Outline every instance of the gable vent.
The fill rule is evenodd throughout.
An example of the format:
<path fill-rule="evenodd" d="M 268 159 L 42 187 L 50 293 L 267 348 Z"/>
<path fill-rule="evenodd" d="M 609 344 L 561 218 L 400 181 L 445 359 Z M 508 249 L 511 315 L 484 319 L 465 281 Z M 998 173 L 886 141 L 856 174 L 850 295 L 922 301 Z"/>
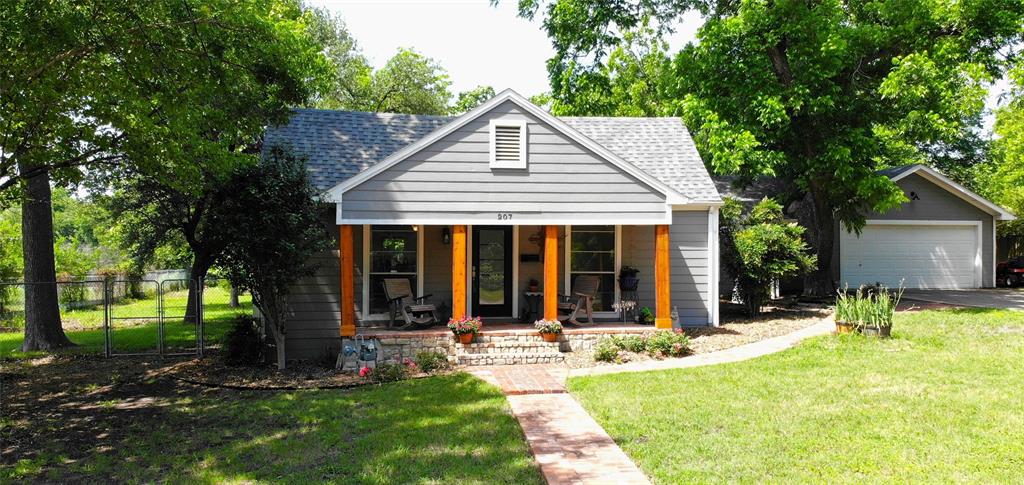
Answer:
<path fill-rule="evenodd" d="M 495 168 L 526 168 L 526 122 L 505 122 L 491 121 L 491 152 L 490 167 Z"/>

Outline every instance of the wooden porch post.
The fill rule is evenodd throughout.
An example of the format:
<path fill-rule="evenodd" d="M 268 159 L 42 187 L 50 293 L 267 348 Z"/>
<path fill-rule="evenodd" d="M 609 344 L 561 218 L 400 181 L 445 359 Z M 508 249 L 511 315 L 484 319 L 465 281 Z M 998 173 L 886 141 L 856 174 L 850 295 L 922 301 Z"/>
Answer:
<path fill-rule="evenodd" d="M 341 317 L 340 336 L 345 337 L 355 337 L 356 329 L 354 290 L 354 264 L 353 233 L 351 225 L 339 225 L 339 254 L 340 276 L 340 305 Z"/>
<path fill-rule="evenodd" d="M 655 231 L 656 246 L 655 251 L 655 282 L 656 302 L 655 325 L 657 329 L 672 329 L 670 293 L 670 258 L 669 225 L 655 225 Z"/>
<path fill-rule="evenodd" d="M 549 320 L 556 320 L 558 317 L 558 253 L 558 227 L 554 225 L 547 225 L 545 228 L 545 235 L 543 291 L 544 305 L 544 319 Z"/>
<path fill-rule="evenodd" d="M 453 225 L 452 230 L 451 244 L 452 248 L 452 297 L 453 301 L 452 310 L 452 314 L 453 318 L 460 318 L 465 316 L 467 307 L 466 302 L 467 253 L 466 249 L 467 239 L 467 226 L 463 225 Z"/>

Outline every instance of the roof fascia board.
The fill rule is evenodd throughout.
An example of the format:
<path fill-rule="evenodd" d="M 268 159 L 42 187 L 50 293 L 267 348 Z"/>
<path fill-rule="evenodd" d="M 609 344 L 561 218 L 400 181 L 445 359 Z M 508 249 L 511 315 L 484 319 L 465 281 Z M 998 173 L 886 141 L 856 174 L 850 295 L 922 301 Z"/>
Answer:
<path fill-rule="evenodd" d="M 890 178 L 894 182 L 898 181 L 912 174 L 917 173 L 924 178 L 950 192 L 985 212 L 998 217 L 998 220 L 1009 221 L 1017 219 L 1014 215 L 983 197 L 952 180 L 936 170 L 930 167 L 920 164 L 916 164 L 911 168 L 902 172 Z"/>
<path fill-rule="evenodd" d="M 665 196 L 667 204 L 684 204 L 692 201 L 681 194 L 615 154 L 527 100 L 511 89 L 507 89 L 494 97 L 417 141 L 396 152 L 384 160 L 335 186 L 325 192 L 325 199 L 336 201 L 341 200 L 341 194 L 355 187 L 476 119 L 506 101 L 511 101 L 542 121 L 549 124 L 567 136 Z"/>

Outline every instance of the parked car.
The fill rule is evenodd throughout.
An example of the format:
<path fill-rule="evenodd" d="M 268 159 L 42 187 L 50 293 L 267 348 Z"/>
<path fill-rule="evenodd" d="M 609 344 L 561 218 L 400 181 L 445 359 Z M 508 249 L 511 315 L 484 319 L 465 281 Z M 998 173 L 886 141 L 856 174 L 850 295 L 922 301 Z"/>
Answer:
<path fill-rule="evenodd" d="M 1013 287 L 1024 284 L 1024 256 L 1010 259 L 1006 261 L 997 264 L 996 272 L 997 286 Z"/>

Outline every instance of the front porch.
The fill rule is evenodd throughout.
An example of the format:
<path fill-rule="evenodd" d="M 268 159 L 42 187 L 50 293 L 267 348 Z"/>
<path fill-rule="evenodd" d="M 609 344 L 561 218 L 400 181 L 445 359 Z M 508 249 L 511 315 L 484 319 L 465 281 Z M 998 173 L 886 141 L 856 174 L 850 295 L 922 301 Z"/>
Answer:
<path fill-rule="evenodd" d="M 559 311 L 560 295 L 568 295 L 576 303 L 580 276 L 600 283 L 592 299 L 593 319 L 588 319 L 585 311 L 579 311 L 578 320 L 587 324 L 622 325 L 623 316 L 614 305 L 626 299 L 651 310 L 656 328 L 672 328 L 674 306 L 676 310 L 676 325 L 706 325 L 711 322 L 710 302 L 714 300 L 708 265 L 711 255 L 707 228 L 708 212 L 679 213 L 684 217 L 697 216 L 701 231 L 684 234 L 671 246 L 669 225 L 638 226 L 620 225 L 513 225 L 491 226 L 451 225 L 339 225 L 341 336 L 374 334 L 390 324 L 389 299 L 384 288 L 384 281 L 405 280 L 414 295 L 428 295 L 427 301 L 438 308 L 442 326 L 448 317 L 483 316 L 487 329 L 493 321 L 530 323 L 537 318 L 567 320 L 568 310 Z M 618 280 L 619 271 L 626 265 L 640 270 L 638 286 L 623 289 Z M 676 300 L 673 304 L 673 273 L 682 280 L 675 286 Z M 397 315 L 398 324 L 406 323 Z"/>

